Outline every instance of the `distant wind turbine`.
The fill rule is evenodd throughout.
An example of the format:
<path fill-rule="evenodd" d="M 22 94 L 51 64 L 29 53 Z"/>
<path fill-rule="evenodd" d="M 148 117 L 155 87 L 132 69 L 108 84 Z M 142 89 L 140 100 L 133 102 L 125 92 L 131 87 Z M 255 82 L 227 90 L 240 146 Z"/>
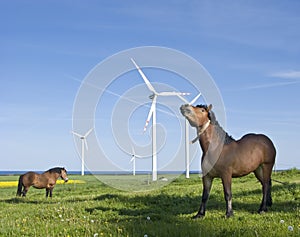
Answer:
<path fill-rule="evenodd" d="M 132 155 L 131 153 L 132 159 L 131 157 L 130 164 L 132 161 L 133 165 L 133 170 L 132 173 L 133 171 L 133 176 L 135 176 L 136 172 L 136 158 L 142 158 L 142 156 L 140 156 L 136 155 L 133 145 L 132 148 Z"/>
<path fill-rule="evenodd" d="M 134 60 L 134 59 L 131 58 L 131 60 L 134 65 L 143 79 L 145 83 L 148 88 L 152 93 L 149 97 L 152 101 L 152 104 L 144 127 L 144 133 L 146 130 L 148 125 L 151 118 L 152 116 L 152 180 L 155 181 L 157 180 L 157 161 L 156 132 L 156 105 L 157 97 L 160 96 L 181 96 L 181 97 L 185 95 L 189 95 L 189 93 L 184 93 L 178 92 L 172 91 L 174 92 L 157 92 L 151 84 L 143 72 Z"/>
<path fill-rule="evenodd" d="M 186 178 L 189 178 L 190 176 L 190 155 L 189 148 L 190 144 L 189 139 L 189 124 L 187 119 L 185 119 L 185 149 L 186 167 Z M 201 93 L 199 93 L 192 101 L 188 102 L 184 97 L 180 96 L 178 97 L 180 98 L 186 103 L 190 105 L 194 104 L 201 95 Z"/>
<path fill-rule="evenodd" d="M 92 132 L 93 128 L 91 128 L 86 134 L 82 135 L 73 131 L 70 132 L 81 139 L 81 156 L 82 162 L 81 171 L 81 175 L 84 176 L 84 164 L 85 162 L 84 157 L 84 153 L 85 147 L 87 151 L 88 149 L 87 141 L 86 140 L 88 135 Z"/>

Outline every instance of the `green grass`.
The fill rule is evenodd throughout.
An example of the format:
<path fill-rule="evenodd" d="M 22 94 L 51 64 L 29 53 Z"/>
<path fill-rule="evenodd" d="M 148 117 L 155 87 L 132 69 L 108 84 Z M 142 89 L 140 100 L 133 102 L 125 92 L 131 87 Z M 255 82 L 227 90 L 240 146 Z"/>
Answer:
<path fill-rule="evenodd" d="M 135 236 L 205 236 L 300 236 L 300 170 L 292 170 L 273 174 L 273 179 L 281 182 L 273 182 L 273 205 L 269 212 L 262 215 L 256 213 L 261 200 L 261 187 L 253 175 L 233 180 L 233 199 L 234 217 L 225 219 L 225 205 L 221 182 L 218 178 L 214 182 L 205 218 L 196 220 L 190 219 L 198 210 L 201 198 L 202 186 L 201 180 L 198 175 L 192 175 L 189 180 L 181 176 L 168 185 L 156 190 L 145 192 L 127 192 L 114 189 L 102 183 L 93 176 L 69 176 L 69 179 L 84 180 L 86 184 L 79 184 L 57 185 L 54 190 L 52 199 L 45 199 L 45 190 L 30 189 L 26 198 L 15 198 L 16 187 L 6 188 L 0 188 L 0 236 Z M 1 176 L 0 181 L 10 181 L 17 180 L 18 176 Z M 293 226 L 293 231 L 288 231 L 288 226 Z M 149 215 L 150 220 L 146 220 Z M 285 223 L 280 223 L 281 219 Z"/>

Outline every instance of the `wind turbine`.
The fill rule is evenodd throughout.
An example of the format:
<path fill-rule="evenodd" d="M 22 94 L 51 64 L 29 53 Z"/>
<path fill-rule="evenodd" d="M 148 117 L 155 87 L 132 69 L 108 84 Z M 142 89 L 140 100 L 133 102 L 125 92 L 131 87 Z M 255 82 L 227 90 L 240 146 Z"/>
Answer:
<path fill-rule="evenodd" d="M 186 167 L 186 178 L 190 178 L 190 155 L 189 148 L 190 144 L 189 139 L 189 124 L 187 119 L 185 119 L 185 149 Z M 180 98 L 186 103 L 190 105 L 194 104 L 201 95 L 201 93 L 199 93 L 192 101 L 188 102 L 184 97 L 180 96 L 178 97 Z"/>
<path fill-rule="evenodd" d="M 132 148 L 132 155 L 131 153 L 132 159 L 131 157 L 130 164 L 132 161 L 133 165 L 133 176 L 135 176 L 136 172 L 136 158 L 143 158 L 141 156 L 137 156 L 135 152 L 133 145 Z"/>
<path fill-rule="evenodd" d="M 80 134 L 73 131 L 70 132 L 81 139 L 81 156 L 82 162 L 81 171 L 81 175 L 84 176 L 84 153 L 85 147 L 87 151 L 88 149 L 88 147 L 86 139 L 88 135 L 92 132 L 93 128 L 91 128 L 88 132 L 83 135 Z"/>
<path fill-rule="evenodd" d="M 151 118 L 152 116 L 152 180 L 155 181 L 157 180 L 157 152 L 156 141 L 157 143 L 156 136 L 156 105 L 157 97 L 160 96 L 180 96 L 189 95 L 189 93 L 184 93 L 178 92 L 172 91 L 174 92 L 157 92 L 151 84 L 143 72 L 134 60 L 132 57 L 131 60 L 134 65 L 143 79 L 145 83 L 149 90 L 153 93 L 148 97 L 152 100 L 152 104 L 144 127 L 144 133 L 146 130 L 148 125 Z"/>

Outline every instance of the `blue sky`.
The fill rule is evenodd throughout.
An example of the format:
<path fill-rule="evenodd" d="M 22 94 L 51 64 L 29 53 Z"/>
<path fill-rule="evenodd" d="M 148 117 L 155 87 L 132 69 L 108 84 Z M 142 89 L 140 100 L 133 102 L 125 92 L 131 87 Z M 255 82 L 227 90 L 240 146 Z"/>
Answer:
<path fill-rule="evenodd" d="M 106 58 L 120 51 L 139 46 L 159 46 L 171 48 L 184 52 L 199 61 L 212 76 L 219 89 L 224 101 L 227 119 L 226 131 L 237 139 L 249 132 L 266 133 L 274 142 L 278 151 L 276 167 L 282 169 L 295 167 L 300 168 L 299 136 L 300 128 L 300 42 L 300 2 L 291 0 L 283 1 L 151 1 L 142 2 L 136 1 L 32 1 L 0 1 L 0 77 L 1 81 L 0 94 L 0 125 L 1 129 L 0 144 L 1 149 L 0 170 L 43 170 L 56 165 L 66 166 L 70 170 L 80 170 L 80 162 L 71 133 L 73 104 L 81 82 L 92 68 Z M 192 168 L 196 169 L 199 165 L 195 162 Z"/>

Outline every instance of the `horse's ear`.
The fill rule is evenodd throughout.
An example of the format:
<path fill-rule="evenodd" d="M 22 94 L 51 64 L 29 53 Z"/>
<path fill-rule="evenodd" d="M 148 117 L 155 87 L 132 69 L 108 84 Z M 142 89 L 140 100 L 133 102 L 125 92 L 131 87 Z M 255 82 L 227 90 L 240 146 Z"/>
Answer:
<path fill-rule="evenodd" d="M 207 109 L 208 112 L 210 112 L 212 108 L 212 104 L 210 104 Z"/>

